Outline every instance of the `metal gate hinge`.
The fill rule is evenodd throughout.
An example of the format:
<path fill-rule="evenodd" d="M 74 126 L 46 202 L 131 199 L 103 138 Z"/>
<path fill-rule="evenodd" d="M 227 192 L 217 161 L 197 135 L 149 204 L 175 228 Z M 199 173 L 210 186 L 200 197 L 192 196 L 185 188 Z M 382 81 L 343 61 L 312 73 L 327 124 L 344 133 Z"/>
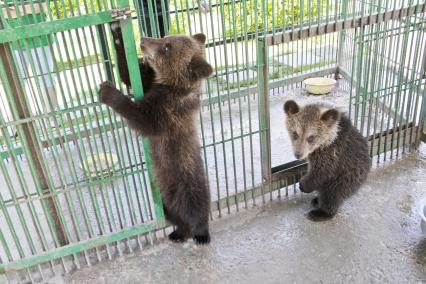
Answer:
<path fill-rule="evenodd" d="M 111 12 L 111 17 L 114 19 L 118 20 L 127 19 L 125 18 L 131 17 L 130 16 L 132 12 L 129 7 L 124 7 L 126 8 L 120 8 L 112 9 Z"/>

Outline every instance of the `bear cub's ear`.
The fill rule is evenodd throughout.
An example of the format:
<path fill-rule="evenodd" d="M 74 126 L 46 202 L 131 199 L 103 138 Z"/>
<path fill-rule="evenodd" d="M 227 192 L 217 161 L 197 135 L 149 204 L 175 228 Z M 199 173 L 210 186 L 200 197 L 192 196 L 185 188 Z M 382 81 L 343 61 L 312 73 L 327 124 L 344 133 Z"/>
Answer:
<path fill-rule="evenodd" d="M 194 56 L 191 61 L 190 65 L 191 73 L 192 78 L 194 81 L 209 77 L 213 72 L 213 69 L 209 63 L 203 58 L 198 56 Z"/>
<path fill-rule="evenodd" d="M 204 45 L 206 41 L 206 36 L 202 33 L 197 33 L 199 34 L 194 34 L 192 37 L 199 43 L 202 45 Z"/>
<path fill-rule="evenodd" d="M 295 114 L 299 112 L 299 108 L 298 104 L 294 101 L 293 100 L 290 100 L 286 101 L 283 108 L 285 112 L 287 115 L 291 115 Z"/>
<path fill-rule="evenodd" d="M 340 118 L 340 112 L 336 109 L 332 108 L 334 109 L 330 109 L 321 114 L 321 119 L 326 125 L 331 126 L 335 124 Z"/>

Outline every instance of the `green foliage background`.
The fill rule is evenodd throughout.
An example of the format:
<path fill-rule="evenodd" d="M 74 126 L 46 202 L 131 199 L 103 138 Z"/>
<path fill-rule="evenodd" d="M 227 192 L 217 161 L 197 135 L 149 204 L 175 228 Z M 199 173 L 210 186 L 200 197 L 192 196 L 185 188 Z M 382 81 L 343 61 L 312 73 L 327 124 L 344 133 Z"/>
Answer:
<path fill-rule="evenodd" d="M 266 26 L 266 30 L 271 30 L 274 28 L 282 28 L 291 24 L 296 25 L 304 22 L 310 19 L 313 21 L 318 19 L 319 11 L 323 13 L 327 9 L 329 10 L 333 7 L 326 7 L 328 0 L 309 1 L 307 0 L 300 1 L 296 0 L 270 0 L 266 1 L 266 23 L 264 23 L 262 4 L 262 0 L 244 0 L 224 6 L 223 10 L 225 21 L 225 32 L 227 36 L 233 36 L 234 34 L 238 36 L 257 31 L 262 31 Z"/>
<path fill-rule="evenodd" d="M 66 16 L 78 15 L 78 11 L 99 12 L 103 7 L 103 1 L 91 0 L 62 0 L 60 1 L 50 1 L 50 9 L 52 13 L 55 18 L 63 18 Z"/>

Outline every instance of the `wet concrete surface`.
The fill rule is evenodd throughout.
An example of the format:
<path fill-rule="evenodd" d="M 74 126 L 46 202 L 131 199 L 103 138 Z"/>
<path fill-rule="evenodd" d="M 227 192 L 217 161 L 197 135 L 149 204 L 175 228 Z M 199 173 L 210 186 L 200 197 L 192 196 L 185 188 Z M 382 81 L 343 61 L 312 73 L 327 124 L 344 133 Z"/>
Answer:
<path fill-rule="evenodd" d="M 212 222 L 212 243 L 205 247 L 196 246 L 192 241 L 182 244 L 173 244 L 164 239 L 142 251 L 77 271 L 60 279 L 53 279 L 54 283 L 62 282 L 67 283 L 426 283 L 426 238 L 422 234 L 420 228 L 420 220 L 415 207 L 418 200 L 426 195 L 426 148 L 423 144 L 419 153 L 412 154 L 375 169 L 362 189 L 342 207 L 335 219 L 321 223 L 314 223 L 308 220 L 305 215 L 310 208 L 310 201 L 313 195 L 297 195 L 290 199 L 275 200 L 267 204 L 264 208 L 256 207 L 241 211 Z"/>

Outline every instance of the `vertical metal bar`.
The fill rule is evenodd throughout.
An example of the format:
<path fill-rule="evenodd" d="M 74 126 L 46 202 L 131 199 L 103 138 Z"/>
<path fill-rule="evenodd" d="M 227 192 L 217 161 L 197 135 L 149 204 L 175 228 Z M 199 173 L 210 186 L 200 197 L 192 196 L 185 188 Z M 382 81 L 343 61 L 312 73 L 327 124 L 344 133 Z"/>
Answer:
<path fill-rule="evenodd" d="M 355 127 L 357 126 L 357 112 L 356 108 L 353 112 L 354 97 L 353 99 L 354 94 L 356 96 L 357 90 L 353 91 L 354 85 L 357 85 L 356 81 L 359 81 L 359 76 L 354 77 L 356 76 L 354 75 L 359 73 L 355 73 L 357 60 L 362 60 L 362 55 L 361 57 L 358 53 L 359 51 L 359 47 L 357 41 L 357 37 L 358 29 L 354 29 L 353 36 L 353 52 L 352 59 L 351 78 L 349 86 L 350 93 L 349 104 L 349 117 L 353 118 Z M 353 1 L 352 12 L 354 15 L 355 13 L 355 5 L 356 1 Z M 355 102 L 357 99 L 355 96 Z"/>
<path fill-rule="evenodd" d="M 231 104 L 232 102 L 229 95 L 229 86 L 226 90 L 228 99 L 227 100 L 229 120 L 229 126 L 231 134 L 232 163 L 235 183 L 235 199 L 237 195 L 237 183 L 235 153 L 234 137 L 233 128 L 234 128 L 231 110 Z M 223 34 L 223 42 L 225 64 L 226 80 L 228 84 L 229 79 L 228 50 L 227 52 L 226 34 Z M 229 195 L 228 171 L 227 169 L 226 146 L 225 141 L 223 143 L 224 159 L 225 177 L 226 181 L 227 195 Z M 224 4 L 223 0 L 220 0 L 220 7 L 221 5 L 220 13 L 222 22 L 222 26 L 225 27 L 225 22 Z M 236 199 L 235 200 L 237 211 L 239 208 L 238 203 Z M 234 34 L 237 27 L 233 26 Z M 228 213 L 230 213 L 230 209 L 228 205 Z M 224 137 L 221 139 L 225 140 Z M 232 44 L 231 47 L 232 50 Z"/>
<path fill-rule="evenodd" d="M 423 59 L 421 60 L 421 64 L 419 76 L 419 83 L 416 89 L 416 93 L 417 93 L 415 110 L 414 111 L 415 115 L 419 114 L 418 123 L 419 126 L 414 139 L 417 147 L 420 141 L 426 142 L 426 133 L 424 130 L 426 126 L 426 100 L 425 96 L 426 86 L 426 53 L 423 49 Z M 422 42 L 426 38 L 426 34 L 424 31 L 421 36 Z M 426 27 L 426 22 L 423 22 L 420 30 L 424 30 Z M 423 94 L 421 91 L 423 88 Z"/>
<path fill-rule="evenodd" d="M 259 78 L 258 88 L 259 120 L 260 142 L 261 160 L 262 182 L 262 193 L 263 203 L 265 202 L 264 197 L 265 192 L 271 192 L 271 162 L 270 139 L 269 95 L 268 82 L 268 47 L 265 40 L 260 37 L 257 43 L 258 55 L 257 53 L 258 63 L 258 74 L 262 74 Z"/>
<path fill-rule="evenodd" d="M 392 76 L 391 65 L 389 62 L 392 60 L 392 53 L 396 50 L 394 45 L 395 41 L 394 39 L 397 34 L 397 20 L 391 21 L 389 40 L 389 46 L 386 53 L 388 61 L 386 64 L 386 78 L 383 86 L 389 86 L 389 94 L 386 95 L 384 102 L 385 104 L 388 99 L 389 101 L 389 111 L 384 107 L 385 112 L 387 112 L 386 127 L 383 146 L 383 160 L 386 161 L 388 148 L 387 146 L 389 137 L 391 123 L 392 103 L 394 95 L 393 88 L 394 88 Z M 397 4 L 394 2 L 391 6 L 395 9 Z M 389 4 L 392 4 L 391 0 Z"/>
<path fill-rule="evenodd" d="M 364 68 L 366 70 L 365 75 L 364 85 L 365 92 L 365 96 L 363 100 L 363 118 L 361 127 L 361 131 L 363 131 L 365 125 L 365 136 L 370 135 L 370 124 L 371 120 L 372 112 L 373 99 L 375 87 L 374 83 L 375 77 L 374 78 L 376 65 L 376 60 L 374 56 L 376 52 L 373 48 L 373 43 L 376 45 L 378 41 L 374 40 L 375 34 L 373 30 L 375 27 L 375 25 L 369 25 L 367 28 L 367 36 L 362 40 L 367 41 L 366 45 L 366 51 L 368 63 Z M 371 2 L 367 9 L 369 10 L 370 17 L 373 11 L 372 4 Z M 373 64 L 370 63 L 373 59 Z"/>
<path fill-rule="evenodd" d="M 100 39 L 100 44 L 101 48 L 102 56 L 103 59 L 109 61 L 111 60 L 111 58 L 106 41 L 106 36 L 105 27 L 102 25 L 95 27 L 97 28 L 97 32 Z M 111 64 L 105 64 L 106 76 L 109 82 L 110 81 L 114 81 L 113 72 L 112 67 L 111 69 Z"/>
<path fill-rule="evenodd" d="M 339 31 L 338 46 L 338 52 L 337 65 L 336 78 L 337 80 L 338 76 L 339 68 L 343 68 L 342 63 L 344 51 L 344 44 L 346 37 L 346 31 L 341 31 L 340 33 Z M 342 7 L 341 5 L 342 13 L 341 11 L 342 14 L 341 16 L 345 22 L 346 18 L 347 20 L 348 10 L 348 1 L 350 0 L 343 0 Z M 336 18 L 337 16 L 337 11 L 336 13 Z"/>
<path fill-rule="evenodd" d="M 405 62 L 408 51 L 407 50 L 408 42 L 408 38 L 409 32 L 408 34 L 409 27 L 405 26 L 405 30 L 403 33 L 404 20 L 400 18 L 399 28 L 398 35 L 399 33 L 398 42 L 398 48 L 396 52 L 396 56 L 399 52 L 399 50 L 401 39 L 401 33 L 403 32 L 402 42 L 401 47 L 402 57 L 400 61 L 400 66 L 397 79 L 395 78 L 397 85 L 397 95 L 395 105 L 393 121 L 394 121 L 394 129 L 398 126 L 400 127 L 400 131 L 396 134 L 397 141 L 396 142 L 396 157 L 400 156 L 399 155 L 399 142 L 400 134 L 402 131 L 401 127 L 403 122 L 400 120 L 398 122 L 398 115 L 403 116 L 402 109 L 405 102 L 406 94 L 402 95 L 401 92 L 402 92 L 401 85 L 403 85 L 403 72 L 405 68 Z M 391 147 L 393 150 L 394 144 L 395 130 L 391 135 Z M 411 5 L 413 0 L 409 0 L 409 5 Z M 409 20 L 408 18 L 405 18 L 405 22 Z M 392 157 L 393 152 L 392 150 L 391 157 Z"/>
<path fill-rule="evenodd" d="M 220 177 L 218 169 L 218 156 L 217 152 L 216 131 L 216 125 L 214 121 L 213 113 L 212 94 L 210 84 L 208 80 L 208 94 L 209 108 L 210 120 L 212 131 L 212 143 L 214 159 L 215 171 L 216 186 L 217 198 L 219 200 L 221 199 L 220 184 L 219 177 Z M 214 46 L 213 47 L 213 56 L 214 66 L 218 66 L 219 57 L 217 53 L 217 49 L 215 47 L 215 29 L 213 27 L 212 32 L 212 38 Z M 213 15 L 214 14 L 210 13 L 210 26 L 214 27 L 215 25 L 213 21 Z M 218 209 L 219 217 L 223 216 L 222 215 L 222 210 L 220 202 L 218 204 Z M 216 87 L 219 91 L 219 83 L 216 79 Z M 212 4 L 209 0 L 209 7 L 212 11 Z M 215 77 L 219 76 L 218 75 L 218 71 L 216 67 Z M 221 103 L 219 96 L 218 107 Z M 225 200 L 228 202 L 228 199 Z"/>
<path fill-rule="evenodd" d="M 381 157 L 381 150 L 380 152 L 382 141 L 382 135 L 383 127 L 385 119 L 384 115 L 385 115 L 387 91 L 386 84 L 383 93 L 383 97 L 381 100 L 381 91 L 378 90 L 377 94 L 376 105 L 376 111 L 375 116 L 377 117 L 379 113 L 379 104 L 381 104 L 380 113 L 381 111 L 380 122 L 380 126 L 378 132 L 375 125 L 373 133 L 376 134 L 377 132 L 380 134 L 378 139 L 376 143 L 377 149 L 376 153 L 370 153 L 377 156 L 377 163 L 380 163 Z M 377 51 L 381 54 L 381 58 L 378 64 L 379 68 L 377 82 L 379 90 L 383 84 L 382 83 L 384 79 L 385 74 L 385 66 L 386 66 L 385 62 L 387 46 L 388 22 L 382 23 L 379 30 L 383 33 L 383 37 L 380 51 Z M 386 12 L 389 4 L 389 0 L 386 0 L 384 7 L 384 12 Z M 374 149 L 374 143 L 372 142 L 371 148 Z"/>
<path fill-rule="evenodd" d="M 120 21 L 123 37 L 124 44 L 128 66 L 131 75 L 131 84 L 135 99 L 139 100 L 143 98 L 143 89 L 141 79 L 141 75 L 139 69 L 138 63 L 137 54 L 134 42 L 134 35 L 132 23 L 132 19 L 128 18 Z M 164 219 L 164 214 L 160 190 L 157 185 L 152 169 L 152 161 L 151 159 L 149 141 L 143 137 L 142 141 L 148 172 L 150 179 L 150 183 L 153 196 L 155 211 L 156 218 L 160 220 Z M 120 7 L 124 7 L 128 6 L 128 0 L 120 0 L 119 3 Z"/>
<path fill-rule="evenodd" d="M 239 118 L 240 118 L 239 123 L 241 140 L 241 147 L 243 179 L 244 189 L 243 187 L 244 195 L 244 199 L 245 205 L 247 208 L 247 201 L 245 193 L 247 189 L 246 170 L 245 144 L 244 141 L 244 127 L 243 122 L 242 103 L 240 95 L 238 98 Z M 239 60 L 238 46 L 237 33 L 237 23 L 235 20 L 236 17 L 235 12 L 236 9 L 235 2 L 233 2 L 231 7 L 232 11 L 232 15 L 234 19 L 233 24 L 235 29 L 233 34 L 234 38 L 233 37 L 235 48 L 235 54 L 237 74 L 237 88 L 239 92 L 241 89 L 240 78 L 239 69 L 240 71 Z M 235 192 L 237 196 L 237 179 L 235 169 L 235 153 L 234 155 L 234 168 Z M 238 211 L 238 202 L 236 199 L 237 207 Z M 228 7 L 229 9 L 229 4 Z"/>

